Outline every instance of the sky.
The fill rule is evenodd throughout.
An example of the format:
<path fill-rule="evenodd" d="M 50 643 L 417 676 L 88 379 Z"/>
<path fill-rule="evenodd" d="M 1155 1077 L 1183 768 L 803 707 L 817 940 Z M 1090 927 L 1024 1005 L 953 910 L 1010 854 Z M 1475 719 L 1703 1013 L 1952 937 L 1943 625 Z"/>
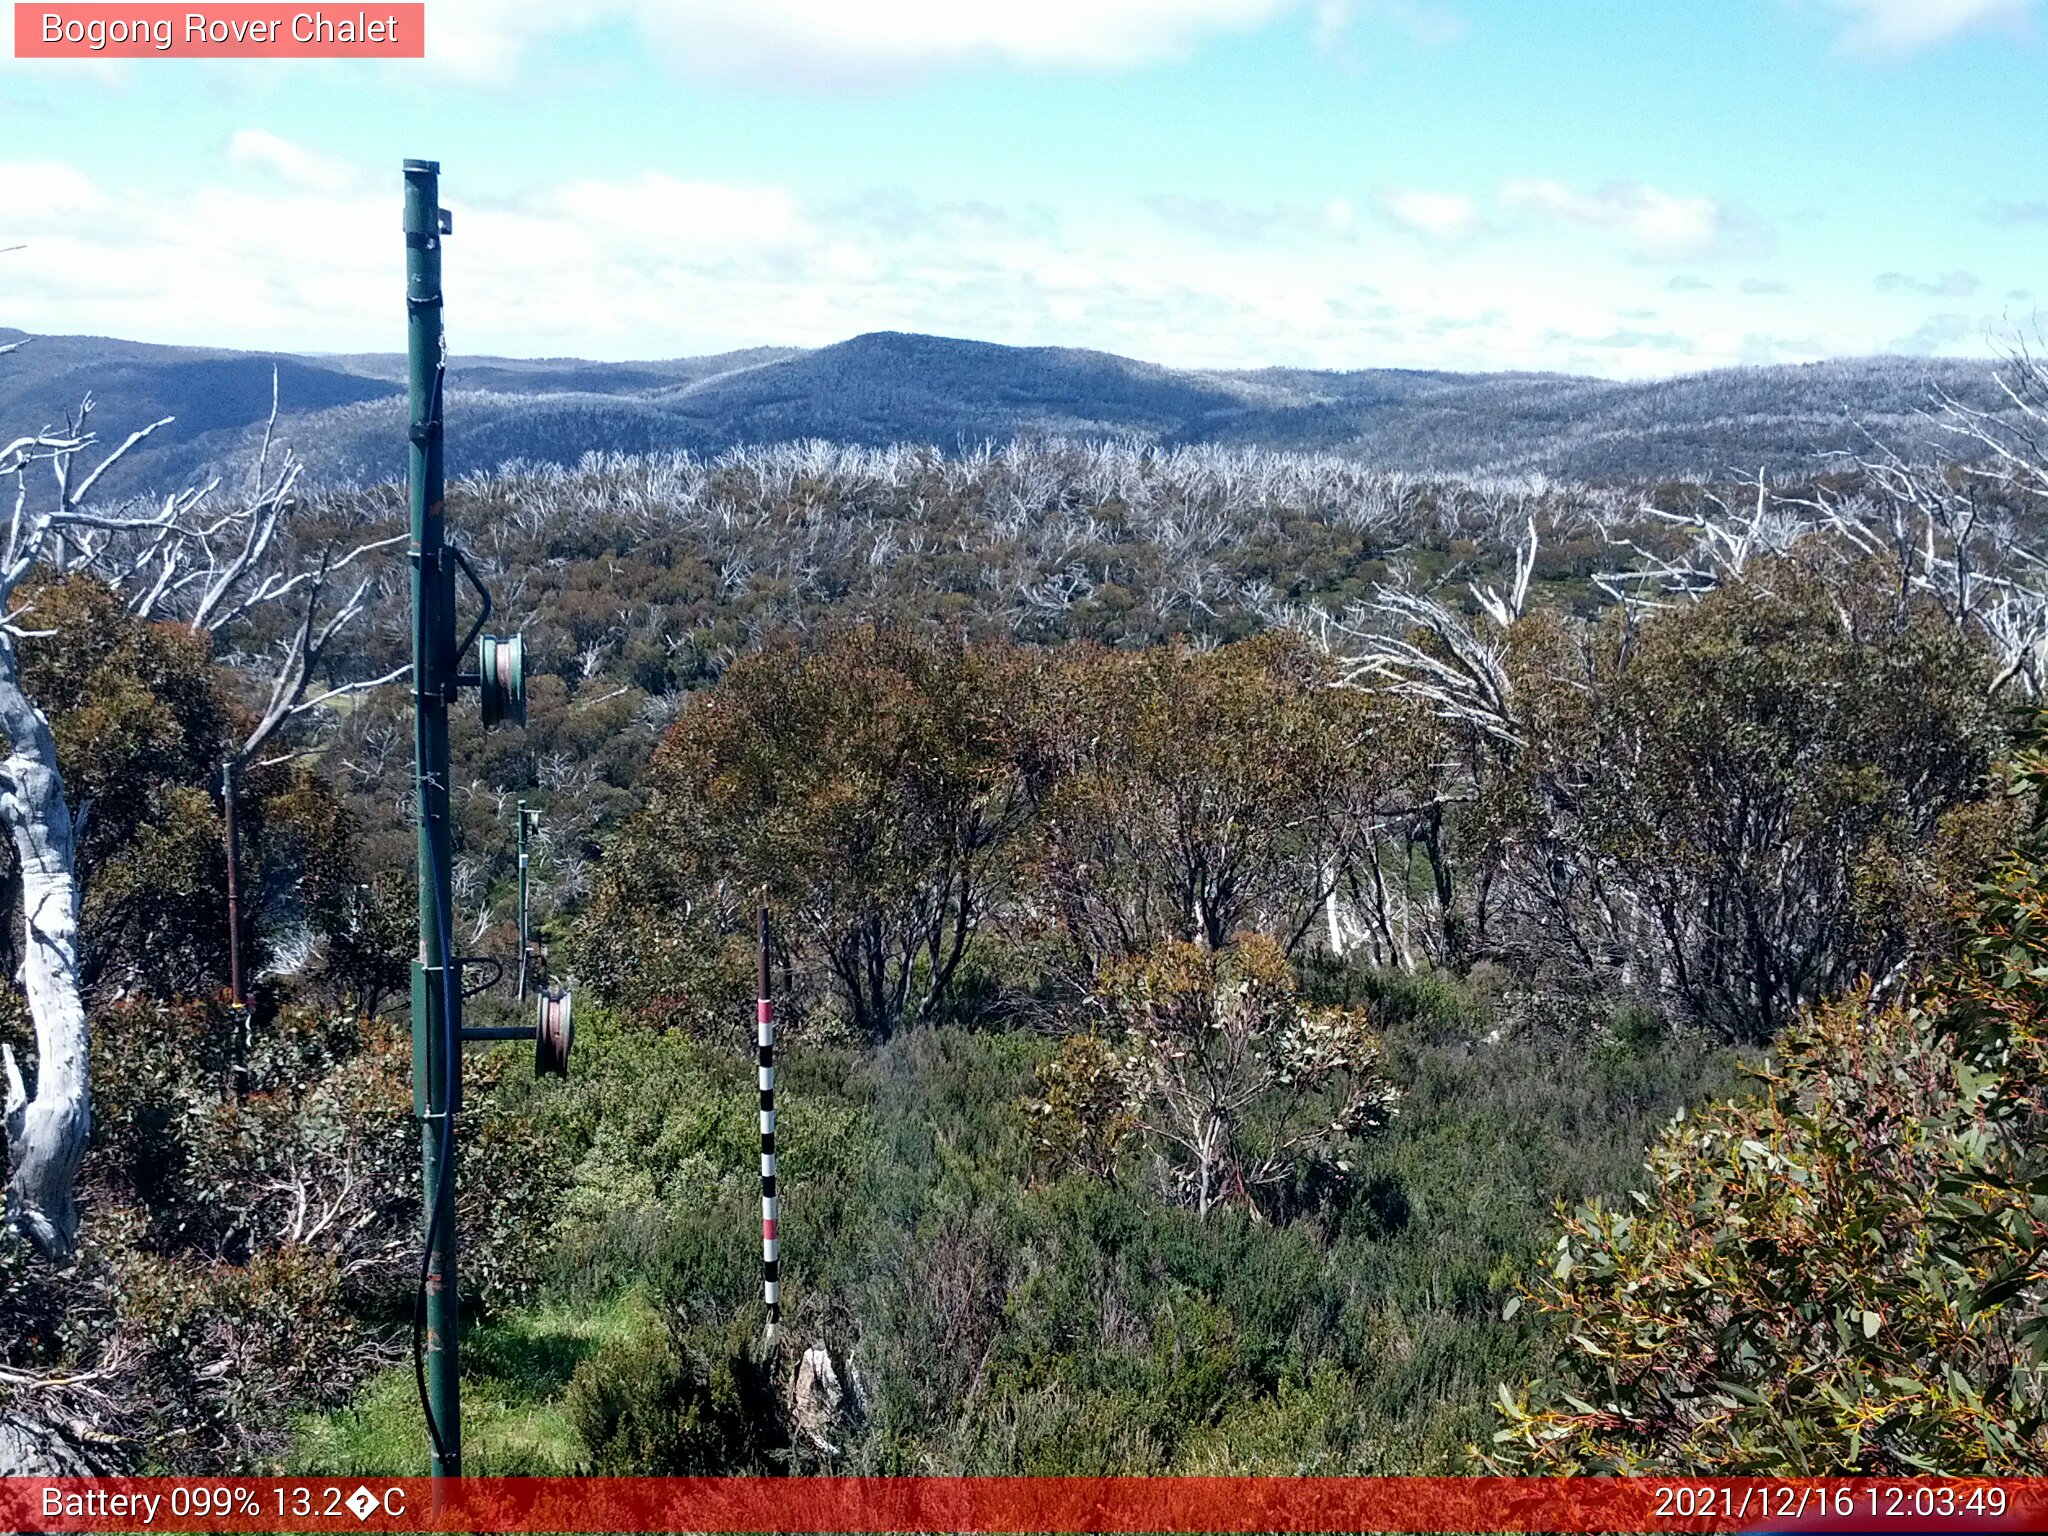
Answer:
<path fill-rule="evenodd" d="M 1111 351 L 1178 367 L 1537 369 L 1631 378 L 1877 352 L 1989 356 L 2048 313 L 2048 0 L 594 0 L 427 0 L 427 58 L 416 61 L 0 60 L 0 249 L 0 326 L 212 346 L 343 353 L 403 348 L 400 160 L 436 158 L 456 227 L 446 250 L 450 348 L 465 354 L 647 358 L 832 341 L 884 328 Z"/>

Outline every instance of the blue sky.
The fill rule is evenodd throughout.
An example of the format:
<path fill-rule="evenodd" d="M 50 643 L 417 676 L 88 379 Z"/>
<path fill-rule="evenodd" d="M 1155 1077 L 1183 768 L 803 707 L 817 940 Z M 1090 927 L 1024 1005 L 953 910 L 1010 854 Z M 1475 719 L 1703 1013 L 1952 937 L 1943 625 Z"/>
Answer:
<path fill-rule="evenodd" d="M 0 59 L 0 247 L 0 324 L 190 343 L 317 350 L 390 350 L 399 345 L 396 165 L 407 154 L 440 158 L 458 225 L 449 252 L 451 342 L 462 352 L 638 357 L 829 341 L 881 327 L 1108 349 L 1180 366 L 1543 368 L 1628 377 L 1881 351 L 1985 354 L 2048 307 L 2048 11 L 2038 0 L 1712 0 L 870 0 L 428 0 L 429 58 L 413 63 L 128 61 L 80 63 Z"/>

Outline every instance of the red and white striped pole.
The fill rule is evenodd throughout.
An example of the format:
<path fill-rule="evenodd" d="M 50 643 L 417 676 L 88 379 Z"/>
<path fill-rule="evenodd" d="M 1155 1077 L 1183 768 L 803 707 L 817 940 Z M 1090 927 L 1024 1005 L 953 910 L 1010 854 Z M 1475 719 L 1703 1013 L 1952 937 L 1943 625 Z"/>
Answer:
<path fill-rule="evenodd" d="M 765 893 L 758 912 L 758 957 L 757 1024 L 759 1104 L 761 1139 L 761 1179 L 763 1296 L 766 1312 L 765 1342 L 774 1345 L 780 1317 L 778 1203 L 775 1139 L 773 1005 L 770 993 L 769 919 Z"/>

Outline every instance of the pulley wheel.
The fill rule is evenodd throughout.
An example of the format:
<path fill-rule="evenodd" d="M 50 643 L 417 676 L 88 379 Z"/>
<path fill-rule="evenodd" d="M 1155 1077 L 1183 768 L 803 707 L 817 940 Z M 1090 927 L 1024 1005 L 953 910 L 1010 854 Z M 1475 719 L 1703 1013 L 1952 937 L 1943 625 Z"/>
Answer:
<path fill-rule="evenodd" d="M 526 719 L 526 698 L 524 674 L 523 637 L 516 634 L 508 637 L 482 636 L 478 644 L 480 701 L 482 722 L 487 729 L 507 721 L 524 726 Z"/>
<path fill-rule="evenodd" d="M 553 1075 L 566 1078 L 573 1035 L 572 996 L 566 989 L 550 986 L 541 992 L 538 1002 L 535 1069 L 536 1076 Z"/>

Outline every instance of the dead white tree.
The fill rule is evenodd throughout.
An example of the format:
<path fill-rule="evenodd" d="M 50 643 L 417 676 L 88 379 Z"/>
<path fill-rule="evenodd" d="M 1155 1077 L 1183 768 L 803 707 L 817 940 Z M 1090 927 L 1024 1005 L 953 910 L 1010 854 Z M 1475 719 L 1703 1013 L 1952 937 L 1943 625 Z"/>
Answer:
<path fill-rule="evenodd" d="M 311 677 L 334 638 L 364 608 L 369 577 L 332 614 L 323 614 L 323 597 L 332 574 L 393 540 L 371 540 L 339 556 L 322 551 L 299 573 L 281 573 L 276 560 L 279 530 L 295 502 L 298 466 L 287 452 L 273 470 L 267 430 L 251 496 L 216 509 L 213 483 L 162 498 L 103 507 L 92 499 L 110 471 L 170 418 L 142 427 L 85 469 L 96 444 L 89 397 L 62 430 L 48 430 L 0 445 L 0 485 L 12 484 L 12 511 L 0 560 L 0 728 L 8 742 L 0 766 L 0 810 L 21 865 L 24 941 L 21 975 L 36 1038 L 35 1086 L 32 1094 L 11 1048 L 0 1048 L 10 1172 L 5 1198 L 6 1218 L 44 1253 L 62 1259 L 74 1252 L 78 1227 L 73 1185 L 90 1134 L 89 1027 L 81 993 L 77 842 L 91 806 L 69 806 L 48 716 L 23 688 L 16 642 L 35 635 L 32 600 L 21 591 L 37 570 L 91 573 L 114 588 L 137 615 L 175 619 L 212 634 L 247 620 L 258 608 L 289 602 L 299 605 L 297 622 L 276 660 L 269 705 L 241 749 L 245 757 L 275 737 L 292 719 L 334 695 L 372 687 L 391 678 L 347 684 L 309 699 Z M 31 471 L 47 467 L 53 487 L 35 490 Z"/>
<path fill-rule="evenodd" d="M 1337 616 L 1313 608 L 1298 621 L 1306 633 L 1340 666 L 1339 685 L 1371 691 L 1385 691 L 1416 700 L 1440 718 L 1513 750 L 1524 744 L 1506 659 L 1504 631 L 1520 614 L 1535 549 L 1533 526 L 1514 588 L 1506 598 L 1492 589 L 1472 588 L 1481 606 L 1501 615 L 1490 626 L 1477 623 L 1404 581 L 1381 590 L 1372 600 Z"/>
<path fill-rule="evenodd" d="M 1534 514 L 1529 514 L 1525 535 L 1517 550 L 1513 579 L 1509 590 L 1504 594 L 1491 584 L 1481 587 L 1477 582 L 1470 584 L 1470 589 L 1482 610 L 1503 630 L 1522 617 L 1526 609 L 1528 592 L 1539 548 L 1539 538 Z"/>
<path fill-rule="evenodd" d="M 0 1064 L 5 1076 L 5 1125 L 12 1173 L 6 1190 L 6 1217 L 45 1253 L 66 1257 L 76 1245 L 75 1174 L 89 1135 L 88 1033 L 79 986 L 78 920 L 79 892 L 74 875 L 77 826 L 65 797 L 49 720 L 22 689 L 16 646 L 21 630 L 12 613 L 14 589 L 63 534 L 54 512 L 27 516 L 29 467 L 79 452 L 87 442 L 68 434 L 44 433 L 15 440 L 0 451 L 0 474 L 13 476 L 16 492 L 4 557 L 0 561 L 0 676 L 0 729 L 8 738 L 8 754 L 0 764 L 0 807 L 21 864 L 25 937 L 22 977 L 37 1040 L 37 1085 L 31 1098 L 10 1046 L 0 1046 Z"/>
<path fill-rule="evenodd" d="M 1745 578 L 1755 561 L 1796 556 L 1849 584 L 1883 581 L 1895 592 L 1902 620 L 1910 605 L 1930 606 L 1986 647 L 1994 662 L 1991 692 L 2013 689 L 2030 699 L 2048 698 L 2048 557 L 2020 535 L 2048 504 L 2048 365 L 2020 343 L 1992 377 L 2004 403 L 1994 411 L 1972 406 L 1937 388 L 1925 417 L 1934 436 L 1948 438 L 1949 454 L 1908 458 L 1871 436 L 1862 450 L 1836 456 L 1846 483 L 1799 490 L 1773 485 L 1763 473 L 1740 485 L 1741 497 L 1707 494 L 1699 510 L 1675 514 L 1646 505 L 1638 510 L 1640 522 L 1684 528 L 1690 546 L 1676 556 L 1653 552 L 1632 535 L 1607 529 L 1608 541 L 1634 556 L 1626 568 L 1599 573 L 1594 582 L 1631 615 L 1699 597 Z M 1841 603 L 1844 624 L 1850 623 L 1850 605 Z"/>
<path fill-rule="evenodd" d="M 1995 412 L 1973 407 L 1942 390 L 1935 391 L 1940 413 L 1937 424 L 1962 446 L 1959 456 L 2008 489 L 2033 497 L 2048 497 L 2048 360 L 2036 354 L 2022 334 L 2014 339 L 1994 380 L 2006 404 Z"/>
<path fill-rule="evenodd" d="M 258 754 L 290 725 L 344 697 L 387 685 L 407 675 L 410 666 L 321 689 L 314 688 L 336 639 L 364 613 L 375 593 L 378 573 L 368 568 L 378 552 L 406 542 L 404 533 L 309 551 L 284 549 L 291 516 L 302 505 L 296 493 L 302 467 L 289 449 L 275 449 L 279 403 L 275 371 L 271 409 L 243 499 L 223 511 L 214 509 L 217 480 L 167 501 L 163 517 L 139 521 L 115 518 L 82 537 L 76 567 L 91 572 L 119 594 L 136 617 L 180 622 L 195 632 L 220 636 L 254 621 L 267 610 L 290 615 L 262 670 L 268 674 L 269 695 L 231 759 L 237 768 L 258 761 Z M 357 570 L 362 572 L 335 601 L 336 581 Z"/>

